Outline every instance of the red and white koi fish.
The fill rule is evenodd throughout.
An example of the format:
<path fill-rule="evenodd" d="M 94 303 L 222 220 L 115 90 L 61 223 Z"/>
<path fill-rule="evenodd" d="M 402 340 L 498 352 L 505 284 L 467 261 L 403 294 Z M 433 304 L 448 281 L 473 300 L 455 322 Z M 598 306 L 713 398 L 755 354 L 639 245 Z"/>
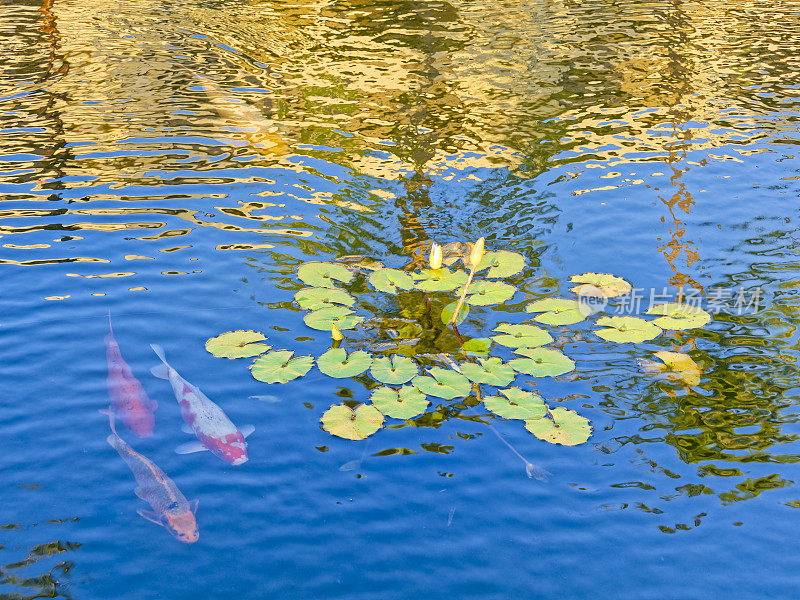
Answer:
<path fill-rule="evenodd" d="M 169 380 L 181 409 L 182 418 L 199 440 L 180 445 L 175 449 L 178 454 L 186 454 L 206 450 L 234 465 L 240 465 L 248 460 L 246 437 L 254 431 L 254 427 L 250 425 L 245 426 L 240 430 L 234 425 L 222 410 L 196 387 L 182 378 L 167 362 L 162 348 L 157 345 L 150 345 L 164 364 L 152 368 L 151 372 L 157 377 Z"/>
<path fill-rule="evenodd" d="M 151 505 L 153 510 L 138 509 L 137 513 L 148 520 L 166 528 L 178 540 L 185 543 L 194 543 L 200 538 L 195 516 L 199 500 L 188 501 L 175 484 L 160 468 L 147 458 L 133 450 L 118 434 L 115 428 L 113 406 L 108 411 L 100 410 L 103 414 L 108 414 L 112 434 L 107 437 L 107 441 L 121 456 L 131 470 L 138 484 L 134 494 Z"/>
<path fill-rule="evenodd" d="M 111 317 L 109 311 L 109 333 L 105 338 L 107 355 L 108 373 L 107 382 L 109 395 L 112 407 L 126 426 L 138 437 L 143 438 L 152 435 L 154 426 L 154 412 L 157 408 L 157 403 L 149 398 L 138 380 L 122 357 L 119 347 L 114 338 L 111 323 Z"/>

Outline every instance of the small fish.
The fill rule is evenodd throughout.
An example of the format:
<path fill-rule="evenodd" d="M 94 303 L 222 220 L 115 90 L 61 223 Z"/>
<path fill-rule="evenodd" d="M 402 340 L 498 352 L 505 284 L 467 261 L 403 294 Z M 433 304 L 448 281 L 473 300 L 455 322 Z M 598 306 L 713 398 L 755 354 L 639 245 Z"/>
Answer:
<path fill-rule="evenodd" d="M 339 467 L 339 471 L 346 472 L 360 469 L 361 465 L 365 458 L 369 444 L 369 439 L 366 445 L 365 444 L 361 454 L 360 458 L 348 461 Z"/>
<path fill-rule="evenodd" d="M 281 398 L 274 395 L 253 395 L 248 397 L 250 399 L 260 401 L 268 403 L 276 403 L 281 402 Z"/>
<path fill-rule="evenodd" d="M 111 323 L 111 315 L 109 310 L 109 333 L 105 338 L 108 369 L 107 385 L 111 404 L 116 413 L 120 416 L 123 423 L 138 437 L 142 438 L 152 436 L 154 425 L 154 412 L 157 408 L 157 403 L 149 398 L 138 380 L 122 357 L 119 347 L 114 338 Z"/>
<path fill-rule="evenodd" d="M 138 509 L 137 513 L 148 520 L 166 528 L 178 540 L 185 543 L 194 543 L 200 538 L 195 516 L 199 500 L 188 501 L 175 484 L 162 470 L 151 461 L 131 448 L 118 434 L 115 427 L 113 405 L 107 410 L 99 411 L 108 415 L 112 434 L 107 437 L 107 441 L 121 456 L 131 470 L 138 484 L 134 494 L 151 505 L 153 510 Z"/>
<path fill-rule="evenodd" d="M 542 482 L 547 482 L 550 475 L 553 475 L 545 469 L 537 466 L 527 461 L 526 466 L 526 475 L 530 478 L 534 478 Z"/>
<path fill-rule="evenodd" d="M 199 440 L 180 445 L 175 449 L 178 454 L 186 454 L 208 450 L 223 460 L 234 465 L 240 465 L 248 460 L 246 437 L 254 431 L 254 427 L 250 425 L 245 426 L 240 430 L 231 422 L 222 409 L 203 394 L 199 389 L 182 378 L 166 361 L 163 349 L 159 345 L 150 345 L 164 364 L 151 368 L 152 374 L 158 378 L 167 379 L 170 383 L 180 406 L 183 419 Z"/>

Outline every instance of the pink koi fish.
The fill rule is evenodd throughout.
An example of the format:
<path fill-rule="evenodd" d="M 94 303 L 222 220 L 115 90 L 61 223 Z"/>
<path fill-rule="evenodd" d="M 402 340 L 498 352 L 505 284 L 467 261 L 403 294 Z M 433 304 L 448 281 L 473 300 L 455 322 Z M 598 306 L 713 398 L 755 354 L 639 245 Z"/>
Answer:
<path fill-rule="evenodd" d="M 112 407 L 126 426 L 138 437 L 143 438 L 152 435 L 154 426 L 154 412 L 157 408 L 157 403 L 149 398 L 138 380 L 122 357 L 119 347 L 114 338 L 111 323 L 111 317 L 109 311 L 109 333 L 105 338 L 107 355 L 108 373 L 107 382 L 109 395 Z"/>
<path fill-rule="evenodd" d="M 198 500 L 189 502 L 173 482 L 160 468 L 147 458 L 133 450 L 118 434 L 115 428 L 113 406 L 107 411 L 99 411 L 108 415 L 112 434 L 107 437 L 107 441 L 125 461 L 132 472 L 138 484 L 134 494 L 151 505 L 153 510 L 138 509 L 137 514 L 165 528 L 178 540 L 185 543 L 194 543 L 200 538 L 195 516 Z"/>
<path fill-rule="evenodd" d="M 198 441 L 189 442 L 176 447 L 176 453 L 184 454 L 208 450 L 223 460 L 234 465 L 240 465 L 248 460 L 246 437 L 254 431 L 254 427 L 250 425 L 245 426 L 239 431 L 222 410 L 196 387 L 181 377 L 167 362 L 162 348 L 157 345 L 150 345 L 163 363 L 151 369 L 152 375 L 169 381 L 180 406 L 183 419 L 189 427 L 188 432 L 195 434 Z"/>

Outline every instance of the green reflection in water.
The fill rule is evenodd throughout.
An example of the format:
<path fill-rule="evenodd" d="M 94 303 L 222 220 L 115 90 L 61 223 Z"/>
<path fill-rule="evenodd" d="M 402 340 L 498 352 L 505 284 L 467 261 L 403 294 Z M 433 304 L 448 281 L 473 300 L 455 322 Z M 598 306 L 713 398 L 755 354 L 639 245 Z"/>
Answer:
<path fill-rule="evenodd" d="M 41 562 L 51 562 L 61 555 L 78 550 L 82 544 L 56 540 L 36 545 L 30 549 L 25 558 L 0 566 L 0 599 L 5 600 L 31 600 L 35 598 L 72 598 L 64 587 L 75 565 L 74 561 L 62 560 L 51 565 L 48 570 L 37 575 L 31 575 L 25 574 L 26 570 Z M 60 520 L 50 520 L 48 524 L 65 522 Z M 0 551 L 5 549 L 0 545 Z"/>

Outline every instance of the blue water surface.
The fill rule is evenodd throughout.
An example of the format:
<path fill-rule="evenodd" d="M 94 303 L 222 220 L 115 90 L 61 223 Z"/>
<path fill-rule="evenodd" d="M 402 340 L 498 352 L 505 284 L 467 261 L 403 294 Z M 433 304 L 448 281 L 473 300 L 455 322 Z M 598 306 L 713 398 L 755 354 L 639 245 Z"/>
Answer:
<path fill-rule="evenodd" d="M 147 2 L 135 5 L 13 1 L 0 6 L 0 34 L 11 42 L 0 70 L 0 441 L 0 598 L 158 599 L 374 599 L 793 598 L 799 582 L 793 548 L 800 496 L 797 366 L 798 119 L 796 10 L 784 3 L 558 2 L 339 2 L 318 4 Z M 329 333 L 308 328 L 293 300 L 299 263 L 361 255 L 398 268 L 423 265 L 430 243 L 474 240 L 484 235 L 488 248 L 519 251 L 527 260 L 513 302 L 472 314 L 470 335 L 485 335 L 500 321 L 521 322 L 529 299 L 570 296 L 570 276 L 586 272 L 612 273 L 634 284 L 640 317 L 654 299 L 674 301 L 679 293 L 697 295 L 715 317 L 707 327 L 638 344 L 611 344 L 596 337 L 594 320 L 551 331 L 577 366 L 573 375 L 536 381 L 541 394 L 590 418 L 594 436 L 575 447 L 546 444 L 513 420 L 492 419 L 496 431 L 528 460 L 552 474 L 546 482 L 526 477 L 524 463 L 476 416 L 488 413 L 479 406 L 450 411 L 433 423 L 392 422 L 363 442 L 334 438 L 319 425 L 329 405 L 371 397 L 363 381 L 331 378 L 316 370 L 286 385 L 266 385 L 249 376 L 250 359 L 216 359 L 204 349 L 206 339 L 232 329 L 264 331 L 271 346 L 317 357 L 331 345 Z M 169 475 L 189 500 L 198 499 L 199 542 L 185 546 L 142 517 L 131 471 L 108 444 L 106 346 L 109 311 L 123 356 L 158 407 L 153 437 L 122 436 Z M 177 455 L 174 447 L 188 441 L 170 385 L 148 373 L 157 360 L 149 344 L 159 344 L 179 374 L 202 389 L 238 425 L 253 424 L 248 463 L 234 468 L 208 453 Z M 702 384 L 682 388 L 652 381 L 636 364 L 661 349 L 688 352 L 704 369 Z M 626 302 L 614 301 L 604 309 L 609 316 Z"/>

